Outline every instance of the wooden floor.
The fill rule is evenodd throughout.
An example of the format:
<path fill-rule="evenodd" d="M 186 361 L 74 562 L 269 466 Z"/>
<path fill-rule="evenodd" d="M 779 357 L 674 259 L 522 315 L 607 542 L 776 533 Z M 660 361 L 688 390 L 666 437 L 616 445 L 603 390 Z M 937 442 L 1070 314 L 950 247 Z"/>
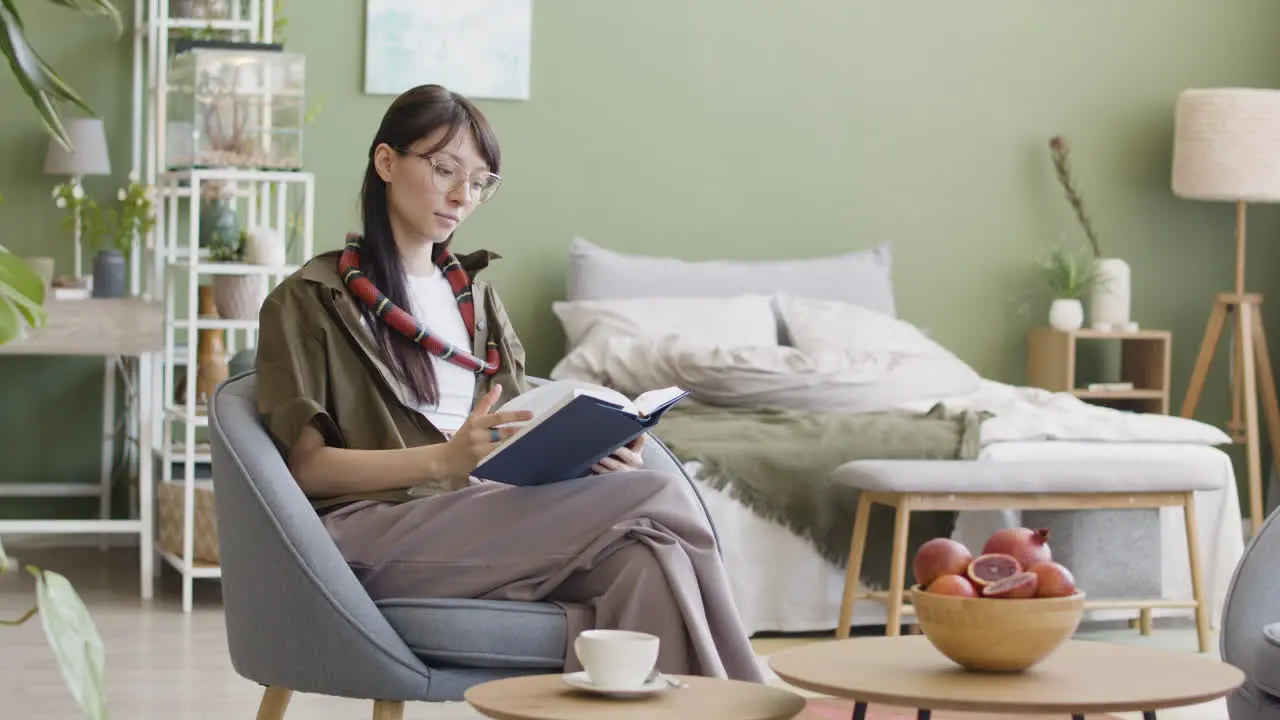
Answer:
<path fill-rule="evenodd" d="M 180 606 L 180 578 L 166 568 L 158 582 L 155 600 L 144 602 L 138 598 L 136 553 L 128 548 L 103 552 L 92 548 L 30 549 L 8 548 L 24 563 L 35 563 L 68 576 L 84 598 L 104 639 L 107 656 L 106 680 L 111 716 L 114 720 L 207 720 L 211 718 L 254 719 L 262 688 L 237 676 L 230 666 L 217 581 L 196 581 L 194 613 L 184 616 Z M 38 617 L 19 627 L 0 627 L 0 718 L 55 720 L 82 720 L 47 645 Z M 371 703 L 315 696 L 295 696 L 286 717 L 308 720 L 354 720 L 371 717 Z M 1152 637 L 1142 638 L 1127 628 L 1093 628 L 1080 636 L 1127 643 L 1144 643 L 1194 652 L 1195 634 L 1188 624 L 1158 629 Z M 0 618 L 13 620 L 33 604 L 32 584 L 25 574 L 0 579 Z M 405 716 L 410 720 L 474 720 L 480 716 L 462 703 L 408 705 Z M 1225 705 L 1220 702 L 1178 711 L 1161 711 L 1160 720 L 1226 720 Z M 828 640 L 830 636 L 756 639 L 753 643 L 761 657 L 796 644 Z"/>

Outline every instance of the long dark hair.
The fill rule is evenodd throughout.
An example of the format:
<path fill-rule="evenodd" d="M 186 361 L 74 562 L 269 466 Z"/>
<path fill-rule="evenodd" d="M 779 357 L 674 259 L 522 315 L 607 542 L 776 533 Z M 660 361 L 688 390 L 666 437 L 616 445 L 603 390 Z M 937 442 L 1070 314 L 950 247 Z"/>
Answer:
<path fill-rule="evenodd" d="M 363 233 L 360 256 L 361 270 L 393 303 L 407 311 L 410 307 L 405 271 L 392 233 L 386 184 L 375 170 L 374 151 L 383 143 L 399 151 L 444 127 L 449 129 L 436 144 L 423 152 L 434 152 L 454 139 L 459 132 L 471 132 L 475 138 L 480 152 L 491 172 L 500 173 L 500 152 L 497 138 L 484 115 L 465 97 L 434 84 L 415 87 L 396 98 L 386 112 L 370 145 L 361 194 Z M 368 308 L 362 306 L 378 345 L 394 373 L 420 403 L 435 405 L 439 400 L 439 391 L 430 356 L 425 350 L 375 317 Z M 452 243 L 452 234 L 444 245 Z"/>

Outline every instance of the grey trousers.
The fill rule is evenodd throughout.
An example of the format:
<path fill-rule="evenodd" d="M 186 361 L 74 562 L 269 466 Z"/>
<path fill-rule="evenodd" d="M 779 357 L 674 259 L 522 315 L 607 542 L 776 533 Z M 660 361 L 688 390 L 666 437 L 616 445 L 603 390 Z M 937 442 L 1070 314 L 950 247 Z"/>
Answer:
<path fill-rule="evenodd" d="M 578 633 L 591 627 L 636 630 L 660 636 L 660 671 L 762 682 L 763 678 L 736 609 L 711 529 L 684 478 L 647 469 L 604 474 L 533 488 L 519 488 L 490 483 L 405 503 L 360 502 L 335 510 L 322 519 L 337 545 L 375 600 L 394 597 L 446 597 L 559 602 L 568 612 L 566 672 L 582 669 L 572 647 Z"/>

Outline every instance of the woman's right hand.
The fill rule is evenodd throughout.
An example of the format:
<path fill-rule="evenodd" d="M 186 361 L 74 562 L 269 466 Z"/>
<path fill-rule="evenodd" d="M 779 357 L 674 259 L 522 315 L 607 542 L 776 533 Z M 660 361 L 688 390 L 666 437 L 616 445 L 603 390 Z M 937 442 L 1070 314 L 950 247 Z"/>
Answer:
<path fill-rule="evenodd" d="M 501 386 L 495 384 L 486 396 L 481 399 L 467 419 L 448 442 L 448 460 L 450 476 L 467 478 L 480 461 L 500 443 L 518 432 L 520 427 L 495 427 L 509 423 L 522 423 L 532 419 L 533 414 L 526 410 L 516 411 L 490 412 L 493 406 L 501 395 Z"/>

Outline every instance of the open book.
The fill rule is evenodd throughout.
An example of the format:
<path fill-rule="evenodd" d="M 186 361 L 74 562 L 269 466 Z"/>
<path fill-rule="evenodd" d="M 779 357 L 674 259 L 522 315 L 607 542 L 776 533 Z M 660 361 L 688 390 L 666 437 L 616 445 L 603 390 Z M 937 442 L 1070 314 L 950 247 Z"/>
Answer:
<path fill-rule="evenodd" d="M 681 388 L 669 387 L 646 392 L 633 399 L 603 386 L 574 381 L 555 381 L 535 388 L 507 402 L 498 410 L 529 410 L 535 417 L 520 425 L 518 433 L 504 441 L 482 460 L 472 473 L 474 477 L 520 486 L 540 485 L 581 477 L 589 473 L 592 466 L 655 425 L 666 411 L 690 392 Z"/>

